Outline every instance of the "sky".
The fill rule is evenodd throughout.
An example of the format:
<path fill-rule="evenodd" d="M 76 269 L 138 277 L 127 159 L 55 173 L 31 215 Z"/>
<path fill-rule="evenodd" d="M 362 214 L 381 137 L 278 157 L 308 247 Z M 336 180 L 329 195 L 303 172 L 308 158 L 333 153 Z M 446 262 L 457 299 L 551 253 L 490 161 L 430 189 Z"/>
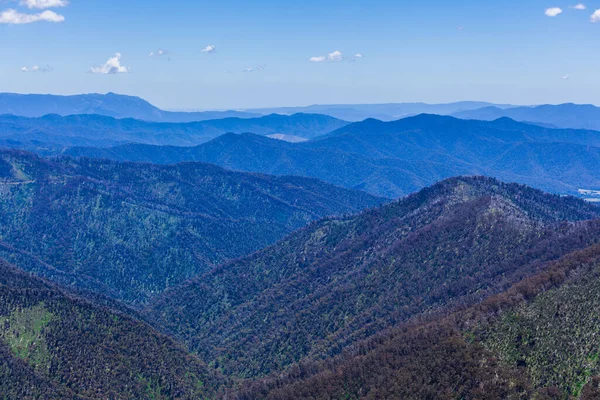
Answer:
<path fill-rule="evenodd" d="M 452 0 L 255 0 L 251 2 L 239 0 L 0 0 L 0 92 L 69 94 L 114 92 L 142 97 L 162 108 L 184 110 L 227 109 L 343 103 L 379 103 L 420 101 L 432 103 L 473 100 L 518 104 L 533 104 L 574 102 L 600 105 L 600 54 L 597 50 L 600 25 L 600 0 L 579 3 L 566 0 Z"/>

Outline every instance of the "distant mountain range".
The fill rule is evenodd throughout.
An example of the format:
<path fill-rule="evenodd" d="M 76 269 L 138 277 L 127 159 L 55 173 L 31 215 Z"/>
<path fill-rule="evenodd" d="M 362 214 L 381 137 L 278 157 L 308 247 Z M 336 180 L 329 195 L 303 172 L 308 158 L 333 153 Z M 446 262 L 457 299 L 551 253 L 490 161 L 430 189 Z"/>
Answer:
<path fill-rule="evenodd" d="M 373 194 L 389 197 L 397 197 L 408 194 L 446 178 L 459 175 L 486 175 L 526 184 L 556 193 L 578 194 L 578 189 L 600 189 L 600 132 L 568 129 L 550 129 L 518 122 L 505 118 L 491 122 L 463 120 L 445 116 L 421 115 L 392 122 L 384 122 L 372 119 L 348 125 L 329 134 L 305 143 L 287 143 L 249 134 L 238 135 L 228 134 L 196 147 L 162 147 L 131 144 L 108 149 L 88 148 L 73 148 L 66 151 L 67 155 L 169 164 L 184 161 L 202 161 L 237 170 L 283 175 L 294 175 L 314 177 L 343 187 L 364 190 Z"/>
<path fill-rule="evenodd" d="M 65 117 L 54 114 L 36 118 L 20 117 L 9 115 L 0 115 L 0 146 L 18 148 L 35 151 L 42 154 L 56 152 L 67 146 L 89 146 L 106 147 L 130 142 L 150 144 L 189 146 L 201 144 L 226 133 L 242 133 L 251 132 L 261 135 L 282 135 L 283 139 L 302 141 L 298 138 L 307 139 L 326 134 L 349 123 L 325 115 L 297 114 L 291 116 L 273 115 L 246 119 L 232 118 L 186 123 L 164 123 L 148 122 L 132 119 L 119 119 L 97 115 L 74 115 Z"/>
<path fill-rule="evenodd" d="M 212 165 L 197 163 L 187 163 L 171 166 L 68 159 L 49 161 L 24 152 L 0 150 L 0 256 L 28 271 L 35 272 L 58 283 L 103 294 L 132 304 L 141 303 L 168 287 L 206 271 L 225 260 L 246 255 L 278 240 L 290 232 L 324 216 L 351 213 L 380 204 L 386 200 L 360 192 L 347 190 L 312 179 L 296 177 L 276 177 L 227 171 Z"/>
<path fill-rule="evenodd" d="M 301 114 L 320 114 L 346 121 L 357 122 L 372 118 L 387 122 L 421 114 L 449 115 L 465 119 L 494 120 L 505 116 L 518 121 L 538 124 L 548 127 L 600 130 L 600 108 L 590 105 L 563 104 L 559 105 L 522 106 L 471 101 L 466 101 L 442 104 L 413 103 L 317 105 L 294 107 L 282 107 L 221 111 L 183 112 L 165 111 L 138 97 L 115 94 L 89 94 L 68 96 L 0 93 L 0 115 L 5 114 L 28 117 L 40 117 L 50 114 L 65 116 L 83 114 L 93 114 L 122 119 L 133 119 L 152 122 L 181 123 L 203 121 L 228 118 L 256 118 L 272 114 L 288 115 Z M 310 138 L 305 135 L 297 135 L 292 132 L 271 132 L 282 134 Z M 313 132 L 310 137 L 316 136 L 319 132 Z M 261 132 L 247 131 L 253 133 L 261 134 Z"/>
<path fill-rule="evenodd" d="M 183 112 L 173 112 L 161 110 L 142 99 L 138 97 L 121 95 L 113 93 L 103 94 L 88 94 L 67 96 L 28 94 L 0 93 L 0 114 L 8 114 L 29 117 L 39 117 L 50 114 L 55 114 L 63 116 L 82 114 L 94 114 L 119 118 L 132 118 L 146 121 L 159 122 L 191 122 L 225 118 L 255 118 L 265 114 L 233 111 Z"/>
<path fill-rule="evenodd" d="M 229 118 L 254 118 L 271 114 L 293 115 L 299 113 L 328 115 L 339 119 L 355 122 L 370 118 L 375 118 L 388 121 L 423 113 L 450 115 L 454 113 L 492 106 L 501 108 L 512 107 L 508 105 L 501 105 L 483 102 L 462 102 L 443 104 L 410 103 L 349 105 L 318 105 L 303 107 L 286 107 L 255 109 L 240 111 L 231 110 L 227 111 L 179 112 L 163 110 L 138 97 L 115 94 L 88 94 L 67 96 L 49 95 L 0 93 L 0 114 L 8 114 L 29 117 L 39 117 L 49 114 L 55 114 L 63 116 L 82 114 L 94 114 L 119 118 L 130 118 L 154 122 L 190 122 Z"/>
<path fill-rule="evenodd" d="M 378 119 L 384 121 L 391 121 L 424 113 L 428 114 L 449 115 L 464 111 L 474 110 L 492 106 L 500 109 L 514 107 L 513 105 L 499 104 L 495 104 L 484 102 L 463 101 L 459 102 L 443 104 L 409 103 L 367 104 L 314 105 L 303 107 L 283 107 L 256 109 L 249 109 L 248 112 L 264 114 L 277 113 L 275 114 L 291 115 L 297 113 L 310 113 L 327 115 L 351 122 L 356 122 L 371 118 Z"/>
<path fill-rule="evenodd" d="M 568 103 L 570 104 L 552 105 L 543 105 L 535 107 L 516 107 L 504 109 L 493 106 L 479 109 L 462 111 L 452 114 L 456 117 L 465 119 L 488 120 L 494 120 L 503 117 L 507 117 L 515 120 L 555 127 L 560 128 L 570 128 L 581 129 L 600 130 L 600 108 L 592 105 L 580 105 Z"/>

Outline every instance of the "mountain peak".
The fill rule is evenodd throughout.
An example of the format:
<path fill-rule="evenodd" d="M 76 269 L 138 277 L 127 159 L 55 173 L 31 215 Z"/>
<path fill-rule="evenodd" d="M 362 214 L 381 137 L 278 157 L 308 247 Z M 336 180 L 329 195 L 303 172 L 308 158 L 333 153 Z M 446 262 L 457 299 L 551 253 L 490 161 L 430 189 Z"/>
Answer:
<path fill-rule="evenodd" d="M 600 215 L 600 210 L 579 200 L 548 195 L 520 185 L 507 184 L 485 177 L 459 177 L 446 180 L 398 201 L 353 216 L 325 219 L 294 233 L 278 243 L 245 258 L 228 263 L 201 277 L 171 291 L 157 301 L 149 312 L 211 359 L 227 359 L 222 366 L 226 372 L 253 376 L 269 369 L 280 370 L 298 358 L 335 354 L 341 348 L 420 314 L 467 303 L 503 289 L 504 285 L 536 270 L 528 265 L 529 260 L 553 256 L 549 249 L 554 245 L 546 238 L 563 220 L 579 221 Z M 261 341 L 239 341 L 236 327 L 243 327 L 245 337 L 260 337 Z M 269 350 L 278 354 L 276 359 L 263 357 Z"/>

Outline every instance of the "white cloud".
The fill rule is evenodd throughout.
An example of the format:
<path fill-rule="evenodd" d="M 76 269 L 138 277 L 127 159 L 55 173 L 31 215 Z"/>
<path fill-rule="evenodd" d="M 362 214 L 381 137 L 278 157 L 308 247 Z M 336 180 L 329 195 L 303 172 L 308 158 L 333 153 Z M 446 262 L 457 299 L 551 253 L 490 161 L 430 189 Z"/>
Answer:
<path fill-rule="evenodd" d="M 335 62 L 342 61 L 344 57 L 343 58 L 343 53 L 337 50 L 336 50 L 333 52 L 328 54 L 327 56 L 327 60 L 331 62 Z"/>
<path fill-rule="evenodd" d="M 26 6 L 30 9 L 44 9 L 51 8 L 64 7 L 69 4 L 68 0 L 21 0 L 19 5 Z"/>
<path fill-rule="evenodd" d="M 568 80 L 570 79 L 570 75 L 566 74 L 565 76 L 564 74 L 561 78 L 564 80 Z"/>
<path fill-rule="evenodd" d="M 587 7 L 584 4 L 580 3 L 578 4 L 577 4 L 573 6 L 570 7 L 577 10 L 586 10 Z"/>
<path fill-rule="evenodd" d="M 58 14 L 52 11 L 47 10 L 40 13 L 33 14 L 29 14 L 21 13 L 13 9 L 9 9 L 0 13 L 0 24 L 26 24 L 43 21 L 57 23 L 62 22 L 65 20 L 64 16 Z"/>
<path fill-rule="evenodd" d="M 592 14 L 590 18 L 591 22 L 595 23 L 600 22 L 600 9 L 598 9 Z"/>
<path fill-rule="evenodd" d="M 153 56 L 159 57 L 169 55 L 169 51 L 167 50 L 162 49 L 158 49 L 157 51 L 150 52 L 149 55 L 151 57 L 155 57 Z"/>
<path fill-rule="evenodd" d="M 105 64 L 96 67 L 92 67 L 90 70 L 91 73 L 100 74 L 104 74 L 106 75 L 111 74 L 128 73 L 130 72 L 130 68 L 121 65 L 121 57 L 122 57 L 120 53 L 116 53 L 113 57 L 108 60 Z"/>
<path fill-rule="evenodd" d="M 336 50 L 324 56 L 316 56 L 309 58 L 309 61 L 317 63 L 326 62 L 337 62 L 346 61 L 353 62 L 364 57 L 363 53 L 356 53 L 351 57 L 345 57 L 343 53 L 338 50 Z"/>
<path fill-rule="evenodd" d="M 555 17 L 562 13 L 563 11 L 561 8 L 557 7 L 553 7 L 545 10 L 545 15 L 549 17 Z"/>
<path fill-rule="evenodd" d="M 44 72 L 42 73 L 48 72 L 52 72 L 53 70 L 53 68 L 49 66 L 43 67 L 37 66 L 39 65 L 35 65 L 31 67 L 24 66 L 19 69 L 23 72 Z"/>
<path fill-rule="evenodd" d="M 203 49 L 201 50 L 202 52 L 207 53 L 213 53 L 217 50 L 215 45 L 208 45 Z"/>

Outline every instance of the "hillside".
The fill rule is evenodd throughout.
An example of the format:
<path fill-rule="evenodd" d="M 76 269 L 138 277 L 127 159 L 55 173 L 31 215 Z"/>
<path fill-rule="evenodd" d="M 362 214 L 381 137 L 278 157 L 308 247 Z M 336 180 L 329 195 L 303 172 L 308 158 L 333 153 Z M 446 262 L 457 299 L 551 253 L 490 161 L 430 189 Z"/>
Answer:
<path fill-rule="evenodd" d="M 294 233 L 276 244 L 240 260 L 229 263 L 159 297 L 147 311 L 148 317 L 181 338 L 204 359 L 217 360 L 216 364 L 224 373 L 244 377 L 255 377 L 279 371 L 305 358 L 320 359 L 336 355 L 349 346 L 400 323 L 474 304 L 537 272 L 544 264 L 572 251 L 591 245 L 600 239 L 600 226 L 594 222 L 576 222 L 599 217 L 598 208 L 577 199 L 549 195 L 515 184 L 508 185 L 489 178 L 458 178 L 448 180 L 394 203 L 352 217 L 326 219 Z"/>
<path fill-rule="evenodd" d="M 0 260 L 0 343 L 0 394 L 7 399 L 77 399 L 103 398 L 120 399 L 143 398 L 164 399 L 179 398 L 183 399 L 216 398 L 218 387 L 225 382 L 194 356 L 188 355 L 181 346 L 142 323 L 123 315 L 65 294 L 54 285 L 19 271 L 5 262 Z"/>
<path fill-rule="evenodd" d="M 379 204 L 384 200 L 359 192 L 349 191 L 311 179 L 292 177 L 277 177 L 231 172 L 208 164 L 191 163 L 169 166 L 66 159 L 48 161 L 27 153 L 0 150 L 0 254 L 19 266 L 64 284 L 101 293 L 134 303 L 144 302 L 147 298 L 209 269 L 225 260 L 249 254 L 277 240 L 312 221 L 329 215 L 353 213 Z"/>
<path fill-rule="evenodd" d="M 6 147 L 19 148 L 49 154 L 53 154 L 67 146 L 81 146 L 106 147 L 131 142 L 147 144 L 188 146 L 201 144 L 229 132 L 238 133 L 252 132 L 259 135 L 267 135 L 280 134 L 310 138 L 328 133 L 346 125 L 346 122 L 329 117 L 318 115 L 298 114 L 291 116 L 271 115 L 258 118 L 250 118 L 246 119 L 234 118 L 187 123 L 156 123 L 130 119 L 119 119 L 97 115 L 76 115 L 64 117 L 54 114 L 36 118 L 28 118 L 9 115 L 0 115 L 0 144 Z"/>
<path fill-rule="evenodd" d="M 484 175 L 521 183 L 552 192 L 577 195 L 579 189 L 600 189 L 600 132 L 566 129 L 550 129 L 503 119 L 491 122 L 471 121 L 432 115 L 421 115 L 392 122 L 370 120 L 348 125 L 329 134 L 308 142 L 292 144 L 249 135 L 225 135 L 197 147 L 168 147 L 131 144 L 105 149 L 75 147 L 66 151 L 68 155 L 170 164 L 183 161 L 204 161 L 235 170 L 259 172 L 280 175 L 296 175 L 314 177 L 343 187 L 364 190 L 373 194 L 394 198 L 408 194 L 446 178 L 462 175 Z"/>
<path fill-rule="evenodd" d="M 546 263 L 540 273 L 519 282 L 506 291 L 470 308 L 430 322 L 404 325 L 366 341 L 333 359 L 299 364 L 286 373 L 247 384 L 243 390 L 231 397 L 239 400 L 256 398 L 275 399 L 393 398 L 414 399 L 430 398 L 443 399 L 469 398 L 476 399 L 597 399 L 600 394 L 598 354 L 597 319 L 600 258 L 600 246 L 596 244 L 569 254 L 557 261 Z"/>
<path fill-rule="evenodd" d="M 113 93 L 101 94 L 88 94 L 67 96 L 51 95 L 0 93 L 0 114 L 9 114 L 26 117 L 40 117 L 50 114 L 55 114 L 63 116 L 83 114 L 94 114 L 117 118 L 129 118 L 157 122 L 175 122 L 173 123 L 200 121 L 224 118 L 255 118 L 261 115 L 247 112 L 228 111 L 220 112 L 216 111 L 204 112 L 171 112 L 162 110 L 152 105 L 139 97 L 121 95 Z"/>
<path fill-rule="evenodd" d="M 453 113 L 453 116 L 465 119 L 486 120 L 490 121 L 503 117 L 507 117 L 519 121 L 543 124 L 561 128 L 600 130 L 600 108 L 592 105 L 582 105 L 567 103 L 569 104 L 551 105 L 544 105 L 533 107 L 519 107 L 504 109 L 492 106 L 484 107 L 480 109 L 460 111 L 462 112 Z"/>

